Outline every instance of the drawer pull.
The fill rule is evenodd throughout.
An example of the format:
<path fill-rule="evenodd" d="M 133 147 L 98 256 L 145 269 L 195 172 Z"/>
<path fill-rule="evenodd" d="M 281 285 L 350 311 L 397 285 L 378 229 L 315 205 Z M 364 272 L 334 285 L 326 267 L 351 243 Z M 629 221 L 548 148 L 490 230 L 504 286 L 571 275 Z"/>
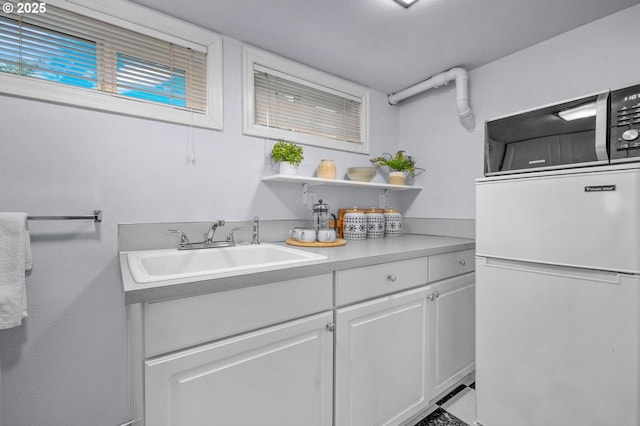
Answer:
<path fill-rule="evenodd" d="M 463 258 L 461 261 L 460 259 L 458 263 L 462 266 L 465 266 L 466 264 L 466 262 Z"/>
<path fill-rule="evenodd" d="M 389 274 L 387 277 L 387 279 L 391 282 L 396 282 L 397 278 L 398 277 L 394 274 Z"/>

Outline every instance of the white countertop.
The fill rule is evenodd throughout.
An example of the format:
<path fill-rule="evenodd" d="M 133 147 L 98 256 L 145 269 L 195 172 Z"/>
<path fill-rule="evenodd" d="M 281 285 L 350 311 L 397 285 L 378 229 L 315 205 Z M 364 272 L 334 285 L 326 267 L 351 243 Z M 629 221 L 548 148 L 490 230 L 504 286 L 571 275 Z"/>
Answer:
<path fill-rule="evenodd" d="M 329 259 L 292 266 L 272 268 L 267 271 L 252 271 L 248 273 L 236 273 L 225 276 L 178 279 L 141 284 L 134 281 L 129 271 L 126 252 L 120 252 L 119 257 L 126 304 L 150 302 L 236 289 L 326 273 L 334 271 L 388 262 L 475 248 L 475 241 L 471 239 L 424 235 L 403 235 L 403 236 L 378 239 L 356 240 L 348 240 L 345 246 L 325 248 L 312 248 L 294 247 L 298 249 L 317 253 L 328 257 Z"/>

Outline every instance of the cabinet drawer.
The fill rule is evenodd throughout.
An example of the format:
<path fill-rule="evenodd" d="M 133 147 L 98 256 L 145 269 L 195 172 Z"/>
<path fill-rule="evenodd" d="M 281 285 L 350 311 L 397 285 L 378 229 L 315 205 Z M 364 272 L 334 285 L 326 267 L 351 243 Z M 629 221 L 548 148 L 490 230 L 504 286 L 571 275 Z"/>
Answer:
<path fill-rule="evenodd" d="M 149 303 L 145 307 L 145 353 L 147 357 L 202 343 L 330 309 L 332 308 L 332 274 L 315 276 L 227 291 L 158 302 Z"/>
<path fill-rule="evenodd" d="M 336 271 L 336 301 L 339 306 L 375 297 L 381 295 L 393 293 L 409 288 L 425 284 L 427 280 L 427 257 L 386 263 L 340 271 Z"/>
<path fill-rule="evenodd" d="M 475 249 L 468 249 L 470 250 L 465 250 L 429 256 L 429 282 L 436 281 L 474 271 L 475 267 Z"/>

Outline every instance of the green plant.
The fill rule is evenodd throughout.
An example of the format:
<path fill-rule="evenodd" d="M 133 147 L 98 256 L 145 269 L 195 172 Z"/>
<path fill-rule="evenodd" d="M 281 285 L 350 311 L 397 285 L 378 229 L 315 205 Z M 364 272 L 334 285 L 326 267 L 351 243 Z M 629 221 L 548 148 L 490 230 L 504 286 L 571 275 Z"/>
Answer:
<path fill-rule="evenodd" d="M 400 150 L 394 156 L 388 153 L 383 153 L 382 156 L 369 160 L 378 168 L 386 166 L 395 171 L 401 171 L 408 172 L 413 177 L 415 177 L 416 171 L 422 171 L 425 169 L 417 168 L 413 156 L 405 155 L 405 151 Z"/>
<path fill-rule="evenodd" d="M 17 64 L 12 64 L 0 63 L 0 72 L 20 75 L 25 76 L 33 76 L 35 73 L 35 67 L 33 64 L 21 61 Z"/>
<path fill-rule="evenodd" d="M 303 148 L 295 143 L 285 141 L 281 139 L 276 143 L 275 143 L 272 149 L 271 155 L 272 159 L 276 162 L 288 162 L 297 167 L 301 163 L 304 158 L 303 153 Z"/>

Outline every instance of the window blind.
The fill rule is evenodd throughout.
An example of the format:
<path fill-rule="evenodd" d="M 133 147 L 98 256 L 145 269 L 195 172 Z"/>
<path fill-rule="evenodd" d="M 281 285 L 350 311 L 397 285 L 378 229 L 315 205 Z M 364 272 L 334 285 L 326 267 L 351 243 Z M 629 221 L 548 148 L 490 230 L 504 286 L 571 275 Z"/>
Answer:
<path fill-rule="evenodd" d="M 94 90 L 147 102 L 152 102 L 199 112 L 206 112 L 207 99 L 206 58 L 205 48 L 201 51 L 140 33 L 47 4 L 45 13 L 19 15 L 0 12 L 0 71 Z"/>
<path fill-rule="evenodd" d="M 361 123 L 362 100 L 354 96 L 315 84 L 260 65 L 255 64 L 254 69 L 255 105 L 255 123 L 274 128 L 310 134 L 359 144 L 363 143 Z"/>

